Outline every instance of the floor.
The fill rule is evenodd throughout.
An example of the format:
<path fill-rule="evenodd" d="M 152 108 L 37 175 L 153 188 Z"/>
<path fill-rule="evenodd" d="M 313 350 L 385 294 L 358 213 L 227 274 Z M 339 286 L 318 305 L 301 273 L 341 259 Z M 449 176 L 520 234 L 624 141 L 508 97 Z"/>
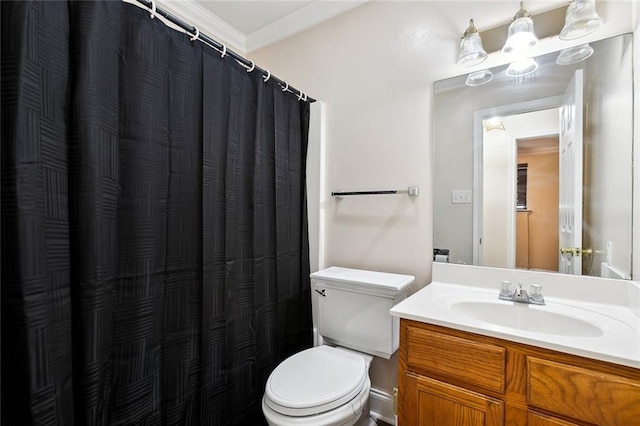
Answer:
<path fill-rule="evenodd" d="M 385 422 L 381 420 L 379 420 L 376 422 L 372 420 L 370 423 L 370 425 L 375 426 L 392 426 L 394 425 Z"/>

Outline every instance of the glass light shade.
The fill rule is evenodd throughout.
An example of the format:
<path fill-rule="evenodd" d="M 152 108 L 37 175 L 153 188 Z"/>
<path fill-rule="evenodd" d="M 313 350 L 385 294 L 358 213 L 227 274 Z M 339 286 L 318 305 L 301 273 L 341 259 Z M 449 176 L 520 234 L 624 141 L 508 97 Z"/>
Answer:
<path fill-rule="evenodd" d="M 488 70 L 484 70 L 471 73 L 467 76 L 465 83 L 468 86 L 479 86 L 487 83 L 492 80 L 493 76 L 492 72 Z"/>
<path fill-rule="evenodd" d="M 460 66 L 471 67 L 481 63 L 487 59 L 487 54 L 483 47 L 481 38 L 476 29 L 472 20 L 470 20 L 470 24 L 463 36 L 460 42 L 460 52 L 456 63 Z"/>
<path fill-rule="evenodd" d="M 565 18 L 565 24 L 558 37 L 563 40 L 571 40 L 579 38 L 595 32 L 602 24 L 602 19 L 598 16 L 595 5 L 595 0 L 573 0 L 568 7 Z"/>
<path fill-rule="evenodd" d="M 556 59 L 556 64 L 561 65 L 571 65 L 586 59 L 590 57 L 594 53 L 593 48 L 588 44 L 577 46 L 563 50 Z"/>
<path fill-rule="evenodd" d="M 502 50 L 503 53 L 509 53 L 531 47 L 535 46 L 538 42 L 538 40 L 534 33 L 534 27 L 532 19 L 529 17 L 520 17 L 512 22 L 508 29 L 508 38 Z"/>
<path fill-rule="evenodd" d="M 528 75 L 534 72 L 538 69 L 538 63 L 532 58 L 514 62 L 510 64 L 506 71 L 506 75 L 513 77 L 520 77 Z"/>

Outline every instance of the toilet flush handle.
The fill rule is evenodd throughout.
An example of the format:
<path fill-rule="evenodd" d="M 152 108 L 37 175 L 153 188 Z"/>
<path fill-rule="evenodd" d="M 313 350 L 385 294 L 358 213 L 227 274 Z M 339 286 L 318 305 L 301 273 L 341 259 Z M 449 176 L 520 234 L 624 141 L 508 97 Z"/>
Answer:
<path fill-rule="evenodd" d="M 326 297 L 326 289 L 323 289 L 320 291 L 316 289 L 314 290 L 319 294 L 324 297 Z"/>

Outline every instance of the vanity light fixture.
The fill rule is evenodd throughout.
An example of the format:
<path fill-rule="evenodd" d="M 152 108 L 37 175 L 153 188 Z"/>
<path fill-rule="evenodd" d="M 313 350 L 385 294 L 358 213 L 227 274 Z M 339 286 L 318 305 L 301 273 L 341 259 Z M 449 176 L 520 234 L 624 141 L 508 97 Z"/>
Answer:
<path fill-rule="evenodd" d="M 517 52 L 529 47 L 535 46 L 538 42 L 538 40 L 534 33 L 534 25 L 530 14 L 524 7 L 523 2 L 520 2 L 520 7 L 508 29 L 508 38 L 502 50 L 503 53 L 508 53 Z"/>
<path fill-rule="evenodd" d="M 493 73 L 489 70 L 484 70 L 471 73 L 467 76 L 465 83 L 468 86 L 479 86 L 487 83 L 491 81 L 493 77 Z"/>
<path fill-rule="evenodd" d="M 594 52 L 592 47 L 588 43 L 583 45 L 576 46 L 562 50 L 556 59 L 556 64 L 561 65 L 570 65 L 584 60 L 590 57 Z"/>
<path fill-rule="evenodd" d="M 521 60 L 510 63 L 506 71 L 506 75 L 512 77 L 520 77 L 528 75 L 534 72 L 538 69 L 538 64 L 532 57 L 527 59 Z"/>
<path fill-rule="evenodd" d="M 595 0 L 573 0 L 568 7 L 566 13 L 564 26 L 558 37 L 563 40 L 571 40 L 579 38 L 595 32 L 602 24 L 602 20 L 597 13 L 595 5 Z"/>
<path fill-rule="evenodd" d="M 483 62 L 487 59 L 487 54 L 483 47 L 481 38 L 474 24 L 474 20 L 470 19 L 469 27 L 465 31 L 460 42 L 460 52 L 456 63 L 460 66 L 471 67 L 479 64 Z"/>

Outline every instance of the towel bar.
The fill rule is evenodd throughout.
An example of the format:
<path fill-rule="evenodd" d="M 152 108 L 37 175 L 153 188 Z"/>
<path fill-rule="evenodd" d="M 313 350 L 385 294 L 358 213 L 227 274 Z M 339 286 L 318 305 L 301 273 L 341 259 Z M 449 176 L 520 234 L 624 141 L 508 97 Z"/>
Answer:
<path fill-rule="evenodd" d="M 361 191 L 345 191 L 331 192 L 331 196 L 341 198 L 345 196 L 364 195 L 386 195 L 403 194 L 407 194 L 411 196 L 419 196 L 419 192 L 420 192 L 418 187 L 410 187 L 405 190 L 383 190 Z"/>

